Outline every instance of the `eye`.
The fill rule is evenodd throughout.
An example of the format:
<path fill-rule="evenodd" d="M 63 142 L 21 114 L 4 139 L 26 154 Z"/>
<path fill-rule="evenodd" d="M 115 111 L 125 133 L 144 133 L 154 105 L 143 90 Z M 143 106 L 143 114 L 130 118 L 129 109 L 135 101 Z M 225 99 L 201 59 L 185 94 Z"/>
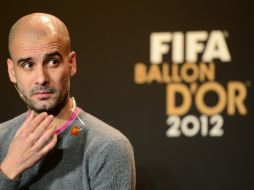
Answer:
<path fill-rule="evenodd" d="M 53 68 L 58 66 L 59 62 L 57 59 L 50 59 L 48 62 L 48 67 L 52 67 Z"/>
<path fill-rule="evenodd" d="M 22 62 L 22 67 L 26 70 L 31 70 L 33 66 L 33 63 L 29 62 L 24 62 L 23 64 Z"/>

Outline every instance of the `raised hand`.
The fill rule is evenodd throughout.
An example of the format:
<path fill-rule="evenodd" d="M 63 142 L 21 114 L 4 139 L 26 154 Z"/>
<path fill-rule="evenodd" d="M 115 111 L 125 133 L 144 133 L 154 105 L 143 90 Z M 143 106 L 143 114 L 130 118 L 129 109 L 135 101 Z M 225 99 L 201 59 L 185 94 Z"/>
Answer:
<path fill-rule="evenodd" d="M 44 157 L 49 151 L 53 149 L 57 142 L 57 136 L 55 133 L 55 127 L 49 127 L 53 120 L 53 116 L 46 113 L 45 112 L 35 116 L 34 112 L 32 111 L 29 116 L 22 125 L 17 131 L 9 147 L 8 153 L 2 163 L 0 168 L 2 171 L 8 178 L 13 179 L 17 178 L 24 171 L 28 168 L 32 166 L 38 161 Z"/>

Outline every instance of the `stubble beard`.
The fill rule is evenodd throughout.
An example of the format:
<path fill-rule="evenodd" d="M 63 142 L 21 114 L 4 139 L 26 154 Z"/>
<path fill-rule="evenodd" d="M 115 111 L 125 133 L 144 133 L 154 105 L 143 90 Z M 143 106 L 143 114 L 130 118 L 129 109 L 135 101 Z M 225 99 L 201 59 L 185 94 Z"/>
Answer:
<path fill-rule="evenodd" d="M 70 95 L 70 83 L 69 81 L 65 81 L 64 86 L 63 84 L 62 90 L 58 90 L 54 88 L 50 87 L 42 86 L 41 88 L 49 89 L 49 91 L 54 92 L 52 93 L 56 95 L 48 100 L 47 99 L 43 100 L 35 100 L 31 98 L 35 90 L 33 89 L 29 94 L 29 96 L 24 95 L 24 92 L 21 91 L 23 90 L 19 88 L 19 91 L 23 92 L 21 97 L 24 102 L 25 102 L 29 109 L 34 111 L 39 114 L 39 113 L 46 112 L 55 116 L 59 114 L 60 112 L 64 107 L 68 101 L 68 99 Z M 35 89 L 38 88 L 40 88 L 41 87 L 36 87 Z M 45 103 L 43 102 L 44 100 L 45 102 Z"/>
<path fill-rule="evenodd" d="M 60 92 L 58 92 L 55 98 L 48 100 L 35 100 L 29 98 L 25 100 L 25 102 L 29 108 L 30 110 L 34 110 L 35 112 L 39 114 L 39 113 L 46 112 L 55 116 L 58 115 L 58 114 L 66 104 L 69 96 L 69 93 L 65 92 L 66 93 Z M 46 102 L 44 103 L 43 101 L 44 101 Z M 47 102 L 50 101 L 52 102 Z M 38 102 L 39 101 L 41 102 Z"/>

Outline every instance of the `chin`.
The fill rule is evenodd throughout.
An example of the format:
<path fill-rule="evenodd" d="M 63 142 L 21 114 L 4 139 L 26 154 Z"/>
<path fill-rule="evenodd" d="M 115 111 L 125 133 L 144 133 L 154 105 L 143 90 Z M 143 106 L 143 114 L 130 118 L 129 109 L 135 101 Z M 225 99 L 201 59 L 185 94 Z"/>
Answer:
<path fill-rule="evenodd" d="M 53 99 L 42 100 L 38 100 L 28 101 L 27 103 L 29 107 L 37 113 L 47 112 L 48 114 L 56 116 L 61 110 L 65 105 L 67 101 L 67 99 L 65 98 L 51 98 Z"/>
<path fill-rule="evenodd" d="M 64 105 L 62 104 L 42 104 L 44 105 L 36 106 L 32 107 L 33 110 L 38 113 L 47 112 L 48 114 L 56 116 L 60 112 Z"/>
<path fill-rule="evenodd" d="M 33 110 L 38 113 L 46 112 L 50 112 L 56 108 L 54 107 L 58 107 L 57 106 L 51 103 L 47 102 L 37 102 L 39 103 L 34 103 L 29 105 L 29 108 Z"/>

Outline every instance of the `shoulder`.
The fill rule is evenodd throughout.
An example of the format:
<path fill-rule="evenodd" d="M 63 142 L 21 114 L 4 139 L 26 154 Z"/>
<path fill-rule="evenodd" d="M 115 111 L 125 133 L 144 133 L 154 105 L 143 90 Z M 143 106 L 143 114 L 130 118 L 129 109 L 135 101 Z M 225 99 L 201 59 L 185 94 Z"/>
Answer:
<path fill-rule="evenodd" d="M 93 135 L 97 136 L 95 137 L 102 140 L 115 141 L 128 141 L 128 140 L 120 131 L 106 123 L 94 116 L 82 110 L 80 114 L 81 117 L 85 124 L 85 130 L 87 130 L 88 134 L 89 135 L 93 136 Z"/>
<path fill-rule="evenodd" d="M 0 134 L 4 132 L 9 131 L 16 130 L 24 121 L 26 117 L 24 112 L 23 114 L 21 114 L 15 117 L 14 118 L 2 123 L 0 123 Z"/>
<path fill-rule="evenodd" d="M 4 143 L 2 141 L 8 142 L 9 140 L 10 142 L 17 130 L 21 125 L 24 121 L 26 116 L 25 117 L 25 113 L 19 115 L 12 119 L 0 124 L 0 144 Z"/>
<path fill-rule="evenodd" d="M 105 176 L 109 175 L 113 178 L 118 178 L 114 175 L 123 175 L 130 176 L 134 176 L 135 168 L 134 157 L 134 153 L 133 148 L 127 137 L 118 130 L 114 128 L 106 123 L 86 112 L 82 111 L 80 114 L 80 118 L 85 122 L 84 132 L 86 140 L 85 155 L 85 160 L 89 160 L 90 176 L 97 176 L 98 173 L 103 173 L 102 168 L 104 168 Z"/>
<path fill-rule="evenodd" d="M 22 114 L 12 119 L 0 124 L 0 158 L 1 160 L 1 154 L 4 152 L 6 152 L 9 145 L 12 140 L 12 139 L 15 134 L 17 130 L 23 122 L 25 119 L 25 114 Z"/>
<path fill-rule="evenodd" d="M 90 148 L 97 151 L 101 150 L 107 150 L 110 152 L 115 150 L 121 152 L 132 152 L 132 147 L 127 137 L 118 130 L 94 116 L 82 110 L 80 114 L 80 118 L 84 121 L 84 126 L 85 124 L 83 131 L 86 137 L 86 145 L 88 149 Z"/>

